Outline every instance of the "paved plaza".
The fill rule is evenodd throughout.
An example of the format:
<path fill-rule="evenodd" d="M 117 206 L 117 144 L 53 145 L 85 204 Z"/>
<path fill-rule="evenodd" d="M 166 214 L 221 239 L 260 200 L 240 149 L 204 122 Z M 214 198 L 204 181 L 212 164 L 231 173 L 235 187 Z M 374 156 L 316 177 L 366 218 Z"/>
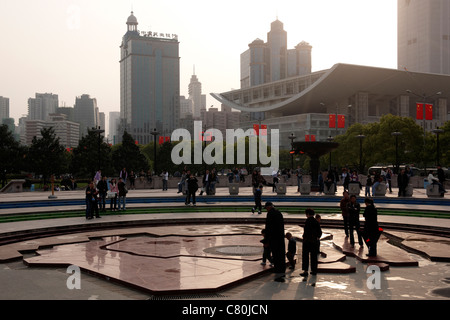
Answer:
<path fill-rule="evenodd" d="M 423 213 L 419 216 L 405 215 L 379 215 L 378 219 L 385 231 L 380 239 L 378 255 L 375 259 L 366 257 L 367 247 L 351 247 L 340 225 L 341 219 L 338 206 L 342 189 L 336 197 L 313 194 L 302 198 L 293 187 L 288 187 L 285 198 L 266 191 L 262 199 L 269 198 L 277 206 L 296 208 L 336 208 L 322 214 L 323 232 L 318 275 L 301 278 L 301 238 L 305 216 L 302 212 L 283 212 L 286 230 L 297 238 L 297 264 L 294 270 L 287 268 L 285 282 L 275 282 L 270 265 L 262 266 L 261 230 L 264 226 L 266 214 L 252 214 L 251 188 L 241 188 L 239 195 L 231 200 L 227 188 L 218 188 L 215 196 L 199 196 L 196 209 L 187 210 L 181 196 L 174 190 L 131 190 L 128 195 L 127 210 L 119 214 L 103 213 L 100 219 L 86 220 L 83 216 L 6 222 L 0 223 L 0 282 L 5 290 L 0 290 L 0 300 L 184 300 L 188 301 L 333 300 L 450 300 L 450 218 L 427 217 L 427 212 L 448 214 L 450 202 L 446 197 L 437 203 L 428 201 L 424 189 L 415 189 L 413 199 L 400 200 L 393 194 L 374 199 L 378 209 L 415 210 Z M 54 202 L 48 203 L 48 192 L 29 192 L 0 195 L 0 217 L 49 212 L 84 211 L 84 194 L 82 190 L 57 192 Z M 75 277 L 74 265 L 81 270 L 79 279 Z M 161 210 L 169 207 L 179 209 L 172 212 Z M 69 288 L 79 280 L 80 288 Z M 152 209 L 152 214 L 145 212 L 145 208 Z"/>

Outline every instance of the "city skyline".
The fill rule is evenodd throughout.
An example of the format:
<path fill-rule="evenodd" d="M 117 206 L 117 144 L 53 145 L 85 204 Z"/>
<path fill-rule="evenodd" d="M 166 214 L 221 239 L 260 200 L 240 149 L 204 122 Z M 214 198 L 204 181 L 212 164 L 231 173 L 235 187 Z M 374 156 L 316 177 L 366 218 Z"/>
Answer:
<path fill-rule="evenodd" d="M 60 105 L 73 106 L 78 95 L 87 94 L 96 99 L 100 110 L 106 114 L 120 110 L 120 70 L 119 66 L 121 37 L 126 30 L 126 20 L 132 9 L 139 22 L 139 30 L 178 35 L 180 43 L 180 95 L 188 96 L 188 86 L 195 65 L 196 74 L 202 83 L 203 92 L 207 97 L 207 106 L 221 107 L 209 93 L 239 89 L 240 53 L 248 49 L 248 44 L 257 38 L 264 39 L 270 28 L 270 23 L 277 19 L 283 22 L 288 34 L 288 46 L 293 47 L 302 41 L 307 41 L 313 48 L 312 71 L 324 70 L 338 63 L 346 63 L 397 69 L 397 1 L 385 0 L 375 2 L 350 0 L 339 3 L 327 0 L 312 3 L 305 1 L 250 1 L 240 2 L 232 0 L 224 7 L 202 0 L 188 2 L 175 0 L 169 4 L 140 1 L 113 3 L 99 0 L 91 1 L 20 0 L 1 4 L 0 23 L 2 30 L 7 30 L 2 46 L 0 95 L 10 99 L 10 116 L 18 122 L 18 118 L 27 113 L 27 101 L 37 93 L 51 92 L 58 95 Z"/>

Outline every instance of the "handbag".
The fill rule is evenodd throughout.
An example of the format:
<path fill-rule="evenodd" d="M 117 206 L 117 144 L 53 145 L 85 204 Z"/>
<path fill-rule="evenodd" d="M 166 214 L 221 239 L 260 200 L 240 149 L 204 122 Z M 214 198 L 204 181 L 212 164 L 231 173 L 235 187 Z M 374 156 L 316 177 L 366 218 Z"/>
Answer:
<path fill-rule="evenodd" d="M 107 198 L 112 199 L 110 198 L 115 198 L 117 194 L 115 193 L 117 192 L 108 191 L 107 194 Z"/>

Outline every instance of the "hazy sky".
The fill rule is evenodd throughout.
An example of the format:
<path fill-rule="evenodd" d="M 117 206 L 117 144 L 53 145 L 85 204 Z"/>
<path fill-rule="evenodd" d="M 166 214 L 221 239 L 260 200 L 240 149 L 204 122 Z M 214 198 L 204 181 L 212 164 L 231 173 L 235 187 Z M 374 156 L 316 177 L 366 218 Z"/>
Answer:
<path fill-rule="evenodd" d="M 96 98 L 101 112 L 120 111 L 119 61 L 121 40 L 126 31 L 126 21 L 132 9 L 139 22 L 138 30 L 177 34 L 180 42 L 181 95 L 188 95 L 188 86 L 195 64 L 195 72 L 207 97 L 207 106 L 221 107 L 219 103 L 208 94 L 212 92 L 225 92 L 240 87 L 240 55 L 256 37 L 266 41 L 271 22 L 277 18 L 283 22 L 288 35 L 288 50 L 304 40 L 312 45 L 312 72 L 330 68 L 337 62 L 397 69 L 397 1 L 393 0 L 230 0 L 226 1 L 206 0 L 173 0 L 169 1 L 135 0 L 0 0 L 0 96 L 10 97 L 10 116 L 16 119 L 27 113 L 27 100 L 38 92 L 59 94 L 60 105 L 73 106 L 77 95 L 88 94 Z"/>

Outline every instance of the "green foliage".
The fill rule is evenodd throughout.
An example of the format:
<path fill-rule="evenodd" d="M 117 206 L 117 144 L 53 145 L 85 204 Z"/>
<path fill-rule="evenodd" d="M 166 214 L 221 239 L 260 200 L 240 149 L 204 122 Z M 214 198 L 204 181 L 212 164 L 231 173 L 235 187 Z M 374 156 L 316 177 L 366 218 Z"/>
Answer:
<path fill-rule="evenodd" d="M 99 137 L 99 134 L 92 130 L 88 130 L 88 134 L 81 139 L 78 146 L 73 149 L 70 171 L 73 175 L 79 178 L 88 178 L 92 179 L 97 171 L 101 169 L 103 174 L 108 176 L 113 174 L 114 170 L 112 166 L 111 148 L 104 140 L 102 136 Z"/>
<path fill-rule="evenodd" d="M 4 174 L 13 173 L 19 172 L 23 166 L 23 162 L 25 154 L 25 148 L 21 146 L 14 138 L 12 132 L 9 130 L 7 125 L 1 125 L 0 128 L 0 173 Z"/>
<path fill-rule="evenodd" d="M 121 169 L 126 168 L 129 173 L 132 169 L 136 173 L 137 173 L 143 170 L 147 172 L 149 165 L 147 158 L 136 143 L 131 135 L 125 131 L 122 138 L 122 143 L 113 149 L 112 154 L 112 160 L 114 165 L 114 169 L 117 174 Z"/>
<path fill-rule="evenodd" d="M 66 159 L 65 148 L 60 143 L 54 132 L 53 128 L 45 128 L 41 130 L 42 138 L 34 137 L 31 145 L 28 151 L 28 157 L 27 162 L 29 171 L 33 172 L 38 175 L 43 175 L 44 184 L 52 174 L 58 175 L 63 173 L 68 170 Z"/>

